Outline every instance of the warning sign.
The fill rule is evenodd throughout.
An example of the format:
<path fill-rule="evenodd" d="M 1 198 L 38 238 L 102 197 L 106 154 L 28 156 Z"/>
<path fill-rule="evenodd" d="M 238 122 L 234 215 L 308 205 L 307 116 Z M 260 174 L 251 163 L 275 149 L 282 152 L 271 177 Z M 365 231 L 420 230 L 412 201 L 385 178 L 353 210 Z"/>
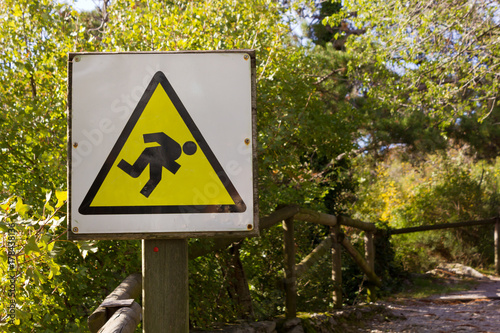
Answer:
<path fill-rule="evenodd" d="M 255 52 L 251 50 L 236 51 L 113 53 L 70 53 L 69 58 L 68 130 L 69 206 L 68 239 L 142 239 L 146 238 L 236 236 L 242 237 L 258 235 L 258 215 L 255 168 L 256 147 L 255 104 Z"/>
<path fill-rule="evenodd" d="M 246 210 L 245 204 L 205 140 L 164 74 L 160 71 L 155 74 L 96 178 L 79 209 L 80 214 L 144 214 L 167 213 L 185 213 L 242 212 Z"/>

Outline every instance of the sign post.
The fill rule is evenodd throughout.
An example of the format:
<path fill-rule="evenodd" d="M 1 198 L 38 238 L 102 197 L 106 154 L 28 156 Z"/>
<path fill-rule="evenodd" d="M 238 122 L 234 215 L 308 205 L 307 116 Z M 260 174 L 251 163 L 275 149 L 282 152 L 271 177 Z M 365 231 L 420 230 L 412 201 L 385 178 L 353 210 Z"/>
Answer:
<path fill-rule="evenodd" d="M 189 313 L 188 270 L 188 247 L 186 239 L 148 239 L 142 241 L 143 288 L 143 324 L 144 332 L 176 332 L 185 333 L 189 332 Z"/>
<path fill-rule="evenodd" d="M 257 184 L 255 175 L 256 163 L 255 53 L 251 50 L 228 51 L 145 52 L 135 53 L 70 53 L 68 71 L 68 172 L 69 204 L 68 239 L 142 239 L 144 332 L 188 332 L 188 238 L 229 236 L 234 237 L 258 236 Z"/>

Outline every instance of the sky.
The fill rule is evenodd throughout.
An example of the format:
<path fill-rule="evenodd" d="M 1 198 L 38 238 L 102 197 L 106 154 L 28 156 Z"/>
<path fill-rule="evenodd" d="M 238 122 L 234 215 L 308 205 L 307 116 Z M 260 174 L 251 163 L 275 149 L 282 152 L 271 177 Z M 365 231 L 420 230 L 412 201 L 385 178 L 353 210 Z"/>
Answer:
<path fill-rule="evenodd" d="M 61 3 L 74 3 L 73 6 L 76 10 L 81 11 L 88 11 L 92 10 L 96 7 L 96 3 L 98 3 L 101 1 L 97 0 L 73 0 L 75 1 L 69 0 L 60 0 Z"/>

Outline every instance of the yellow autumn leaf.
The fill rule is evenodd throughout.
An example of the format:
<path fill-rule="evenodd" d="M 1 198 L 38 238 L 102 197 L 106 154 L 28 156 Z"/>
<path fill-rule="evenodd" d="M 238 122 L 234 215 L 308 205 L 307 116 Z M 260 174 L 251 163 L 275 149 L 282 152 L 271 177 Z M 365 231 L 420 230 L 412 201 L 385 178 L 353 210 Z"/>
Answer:
<path fill-rule="evenodd" d="M 57 200 L 56 208 L 60 208 L 67 200 L 67 191 L 64 191 L 56 190 L 56 197 L 58 201 Z"/>
<path fill-rule="evenodd" d="M 4 203 L 6 204 L 0 204 L 0 209 L 5 210 L 3 211 L 8 211 L 10 206 L 10 204 L 8 203 Z"/>

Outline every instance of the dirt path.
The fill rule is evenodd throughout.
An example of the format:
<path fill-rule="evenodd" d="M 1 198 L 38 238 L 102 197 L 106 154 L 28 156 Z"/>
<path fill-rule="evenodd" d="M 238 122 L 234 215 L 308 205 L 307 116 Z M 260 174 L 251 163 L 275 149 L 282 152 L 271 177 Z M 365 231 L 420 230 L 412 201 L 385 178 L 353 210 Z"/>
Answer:
<path fill-rule="evenodd" d="M 419 300 L 400 300 L 393 302 L 378 302 L 391 311 L 392 316 L 375 320 L 359 331 L 376 333 L 383 332 L 413 332 L 417 333 L 428 332 L 481 332 L 496 333 L 500 332 L 500 278 L 490 277 L 481 280 L 474 290 L 440 296 L 435 296 Z"/>
<path fill-rule="evenodd" d="M 445 271 L 447 284 L 459 280 L 463 277 L 477 279 L 478 283 L 472 290 L 430 297 L 422 299 L 398 299 L 394 301 L 381 301 L 374 303 L 349 307 L 326 314 L 322 313 L 312 314 L 284 322 L 282 318 L 265 322 L 247 323 L 240 325 L 227 325 L 223 328 L 203 333 L 214 333 L 218 332 L 233 333 L 275 333 L 279 332 L 294 333 L 314 332 L 323 333 L 380 333 L 384 332 L 405 333 L 438 333 L 461 332 L 488 333 L 500 333 L 500 277 L 487 276 L 460 264 L 458 274 L 454 271 L 457 265 L 453 264 L 452 268 L 439 269 L 440 273 Z"/>

